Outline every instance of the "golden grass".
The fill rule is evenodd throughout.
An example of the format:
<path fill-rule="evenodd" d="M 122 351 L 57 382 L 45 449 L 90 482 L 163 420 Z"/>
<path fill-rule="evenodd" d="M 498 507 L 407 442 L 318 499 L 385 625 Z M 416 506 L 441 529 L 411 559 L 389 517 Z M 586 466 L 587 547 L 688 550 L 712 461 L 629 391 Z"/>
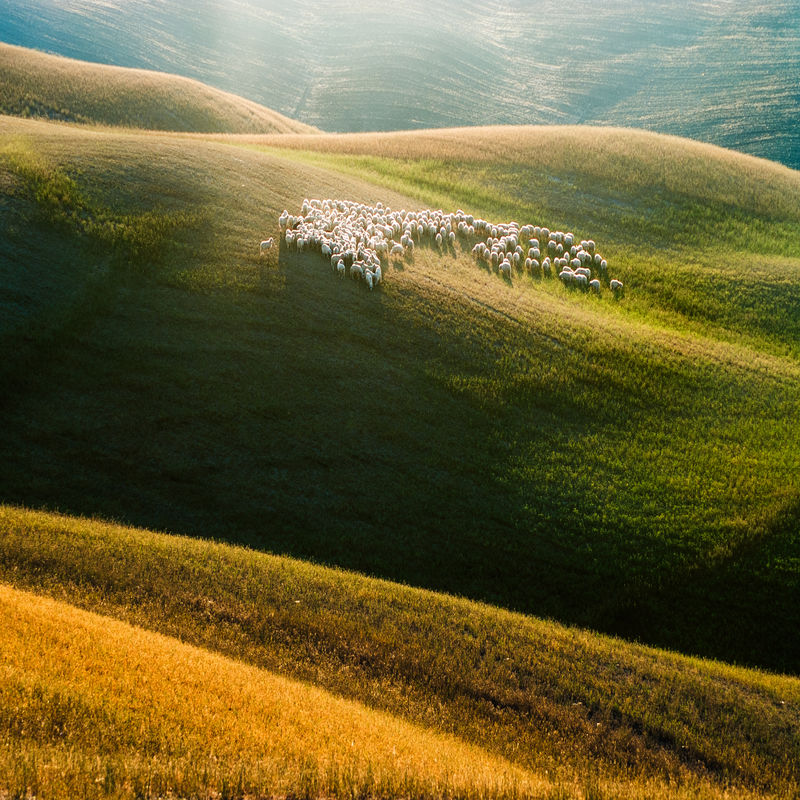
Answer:
<path fill-rule="evenodd" d="M 537 776 L 573 787 L 599 775 L 609 797 L 674 795 L 792 797 L 796 787 L 799 680 L 680 656 L 451 597 L 238 548 L 62 516 L 0 507 L 0 578 L 276 672 L 312 681 L 324 688 L 420 726 L 462 739 Z M 125 665 L 127 657 L 108 651 L 108 661 Z M 139 750 L 154 736 L 141 734 Z M 46 720 L 49 712 L 41 708 L 33 715 Z"/>
<path fill-rule="evenodd" d="M 523 162 L 527 168 L 541 168 L 553 174 L 571 172 L 585 176 L 610 176 L 619 181 L 620 187 L 647 186 L 653 190 L 686 191 L 711 199 L 723 199 L 735 206 L 754 200 L 753 183 L 758 183 L 757 199 L 761 208 L 776 214 L 787 207 L 796 212 L 800 188 L 800 172 L 768 160 L 685 138 L 629 128 L 550 125 L 546 126 L 490 126 L 376 133 L 270 136 L 230 136 L 223 139 L 233 143 L 354 156 L 373 156 L 390 159 L 447 161 L 489 164 L 502 168 L 508 164 Z"/>
<path fill-rule="evenodd" d="M 0 788 L 20 791 L 7 771 L 24 762 L 28 747 L 41 759 L 30 791 L 38 797 L 56 797 L 96 778 L 100 782 L 91 795 L 134 796 L 137 784 L 148 783 L 148 797 L 171 792 L 180 796 L 218 791 L 225 785 L 236 786 L 237 795 L 387 796 L 505 797 L 541 795 L 548 783 L 525 771 L 454 738 L 436 734 L 320 690 L 129 625 L 2 585 L 0 591 Z M 105 791 L 112 773 L 117 792 Z"/>
<path fill-rule="evenodd" d="M 34 50 L 0 43 L 0 113 L 44 118 L 91 124 L 164 130 L 245 133 L 307 133 L 316 130 L 256 103 L 185 77 L 146 70 L 125 68 L 91 63 L 47 54 Z"/>

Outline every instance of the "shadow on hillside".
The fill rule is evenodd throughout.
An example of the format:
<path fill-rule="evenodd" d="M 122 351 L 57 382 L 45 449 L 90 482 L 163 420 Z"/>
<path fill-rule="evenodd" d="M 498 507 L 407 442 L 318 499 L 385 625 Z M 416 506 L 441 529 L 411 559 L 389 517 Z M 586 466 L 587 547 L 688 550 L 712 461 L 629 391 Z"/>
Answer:
<path fill-rule="evenodd" d="M 193 292 L 141 280 L 121 287 L 115 306 L 100 311 L 90 326 L 66 334 L 55 357 L 42 362 L 18 396 L 10 398 L 0 436 L 0 483 L 3 501 L 109 518 L 141 526 L 231 541 L 491 602 L 511 608 L 699 653 L 789 670 L 798 668 L 797 616 L 788 593 L 771 621 L 778 584 L 769 568 L 771 547 L 796 545 L 797 508 L 756 546 L 699 574 L 686 575 L 668 544 L 642 543 L 634 529 L 603 538 L 580 475 L 547 484 L 535 479 L 533 493 L 521 493 L 507 471 L 512 448 L 533 443 L 542 452 L 584 441 L 598 424 L 612 426 L 616 420 L 569 413 L 574 404 L 567 387 L 545 407 L 537 399 L 506 397 L 491 411 L 453 388 L 450 378 L 470 370 L 491 374 L 497 356 L 480 334 L 443 328 L 433 301 L 413 314 L 399 312 L 386 293 L 336 276 L 321 257 L 280 248 L 274 270 L 281 278 L 251 292 Z M 519 349 L 543 345 L 524 330 L 518 334 Z M 734 609 L 718 603 L 736 595 L 740 602 Z M 632 578 L 629 568 L 635 556 L 639 572 Z"/>

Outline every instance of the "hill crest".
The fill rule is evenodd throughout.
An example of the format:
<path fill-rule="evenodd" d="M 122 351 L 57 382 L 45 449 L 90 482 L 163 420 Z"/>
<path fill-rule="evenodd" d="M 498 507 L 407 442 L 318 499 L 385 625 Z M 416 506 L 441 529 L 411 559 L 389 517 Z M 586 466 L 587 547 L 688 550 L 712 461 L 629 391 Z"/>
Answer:
<path fill-rule="evenodd" d="M 81 61 L 0 42 L 0 112 L 11 116 L 34 117 L 78 123 L 182 132 L 260 134 L 313 133 L 315 129 L 247 99 L 212 87 L 193 79 L 167 73 Z"/>

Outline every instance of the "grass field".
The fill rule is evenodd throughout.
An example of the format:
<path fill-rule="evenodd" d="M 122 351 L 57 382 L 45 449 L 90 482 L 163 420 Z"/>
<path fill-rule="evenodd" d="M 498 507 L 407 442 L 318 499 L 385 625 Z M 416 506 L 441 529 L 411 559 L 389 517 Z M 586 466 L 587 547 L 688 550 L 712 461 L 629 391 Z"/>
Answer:
<path fill-rule="evenodd" d="M 4 506 L 0 511 L 0 578 L 19 587 L 0 586 L 3 625 L 0 635 L 0 777 L 10 790 L 45 797 L 214 796 L 333 796 L 617 798 L 793 797 L 797 790 L 800 681 L 665 653 L 458 599 L 248 550 Z"/>
<path fill-rule="evenodd" d="M 49 600 L 0 587 L 0 606 L 3 616 L 0 700 L 0 785 L 17 797 L 119 797 L 210 796 L 221 790 L 222 796 L 389 797 L 498 797 L 543 796 L 548 783 L 452 738 L 431 733 L 314 688 L 128 626 Z"/>
<path fill-rule="evenodd" d="M 58 57 L 33 50 L 0 43 L 0 114 L 91 124 L 173 131 L 194 131 L 229 133 L 306 133 L 314 129 L 262 106 L 187 78 L 145 70 L 128 69 Z"/>
<path fill-rule="evenodd" d="M 259 142 L 87 131 L 5 118 L 2 124 L 3 381 L 0 482 L 3 501 L 103 516 L 150 527 L 227 540 L 452 593 L 697 654 L 791 672 L 798 671 L 798 447 L 797 276 L 800 265 L 800 189 L 796 172 L 764 162 L 653 135 L 598 133 L 589 157 L 575 165 L 574 153 L 588 144 L 574 133 L 476 131 L 396 136 L 320 138 L 321 153 L 253 149 Z M 450 204 L 502 219 L 512 216 L 594 237 L 627 287 L 624 301 L 596 300 L 515 274 L 510 284 L 481 270 L 458 249 L 442 258 L 420 248 L 413 261 L 389 269 L 383 291 L 371 295 L 332 278 L 319 257 L 278 251 L 260 260 L 257 241 L 276 232 L 277 214 L 311 196 L 343 196 L 401 206 Z M 476 188 L 491 169 L 495 182 Z"/>
<path fill-rule="evenodd" d="M 410 0 L 399 7 L 388 0 L 376 0 L 356 6 L 342 0 L 320 4 L 301 0 L 290 6 L 270 0 L 236 2 L 234 12 L 221 0 L 120 3 L 87 0 L 65 4 L 59 0 L 10 0 L 0 21 L 0 40 L 92 61 L 178 73 L 239 94 L 326 131 L 400 130 L 462 125 L 511 124 L 596 124 L 633 126 L 700 139 L 800 167 L 800 122 L 797 88 L 800 69 L 797 23 L 800 12 L 797 0 L 769 0 L 756 5 L 738 0 L 709 3 L 693 0 L 678 5 L 648 0 L 612 0 L 598 5 L 579 0 L 501 1 Z"/>

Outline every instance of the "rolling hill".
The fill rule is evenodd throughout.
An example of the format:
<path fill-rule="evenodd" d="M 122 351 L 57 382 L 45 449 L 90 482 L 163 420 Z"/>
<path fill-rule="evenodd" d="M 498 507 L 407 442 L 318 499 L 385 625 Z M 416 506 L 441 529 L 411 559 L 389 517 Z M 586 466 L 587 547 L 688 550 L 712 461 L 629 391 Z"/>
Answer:
<path fill-rule="evenodd" d="M 11 115 L 84 123 L 160 130 L 232 133 L 306 133 L 314 130 L 255 103 L 187 78 L 139 69 L 129 69 L 78 61 L 0 43 L 0 113 Z"/>
<path fill-rule="evenodd" d="M 87 130 L 7 117 L 0 119 L 2 370 L 0 481 L 2 501 L 99 516 L 310 559 L 696 654 L 795 673 L 800 667 L 797 632 L 800 605 L 798 456 L 800 253 L 800 176 L 788 168 L 705 145 L 649 133 L 579 128 L 476 129 L 345 137 L 227 139 Z M 319 255 L 277 248 L 260 258 L 258 240 L 277 233 L 277 214 L 311 196 L 467 210 L 494 219 L 532 221 L 595 238 L 627 288 L 624 299 L 594 298 L 516 273 L 507 281 L 479 267 L 460 246 L 444 255 L 421 246 L 412 260 L 387 266 L 385 287 L 371 295 L 352 281 L 337 281 Z"/>
<path fill-rule="evenodd" d="M 239 548 L 61 516 L 0 506 L 0 581 L 0 606 L 0 790 L 47 797 L 120 797 L 174 795 L 377 797 L 394 796 L 514 798 L 790 798 L 797 792 L 800 681 L 654 650 L 463 600 Z"/>
<path fill-rule="evenodd" d="M 416 0 L 399 6 L 384 0 L 353 5 L 340 0 L 322 5 L 305 0 L 288 5 L 271 0 L 249 0 L 231 5 L 221 0 L 122 3 L 10 0 L 0 23 L 0 40 L 83 59 L 182 74 L 246 96 L 299 120 L 329 131 L 389 130 L 488 124 L 594 124 L 632 126 L 704 140 L 800 167 L 798 80 L 800 61 L 797 22 L 800 12 L 797 0 L 774 0 L 756 5 L 736 0 L 674 4 L 649 0 L 589 4 L 582 0 L 559 2 L 460 2 L 441 0 L 435 6 Z"/>

